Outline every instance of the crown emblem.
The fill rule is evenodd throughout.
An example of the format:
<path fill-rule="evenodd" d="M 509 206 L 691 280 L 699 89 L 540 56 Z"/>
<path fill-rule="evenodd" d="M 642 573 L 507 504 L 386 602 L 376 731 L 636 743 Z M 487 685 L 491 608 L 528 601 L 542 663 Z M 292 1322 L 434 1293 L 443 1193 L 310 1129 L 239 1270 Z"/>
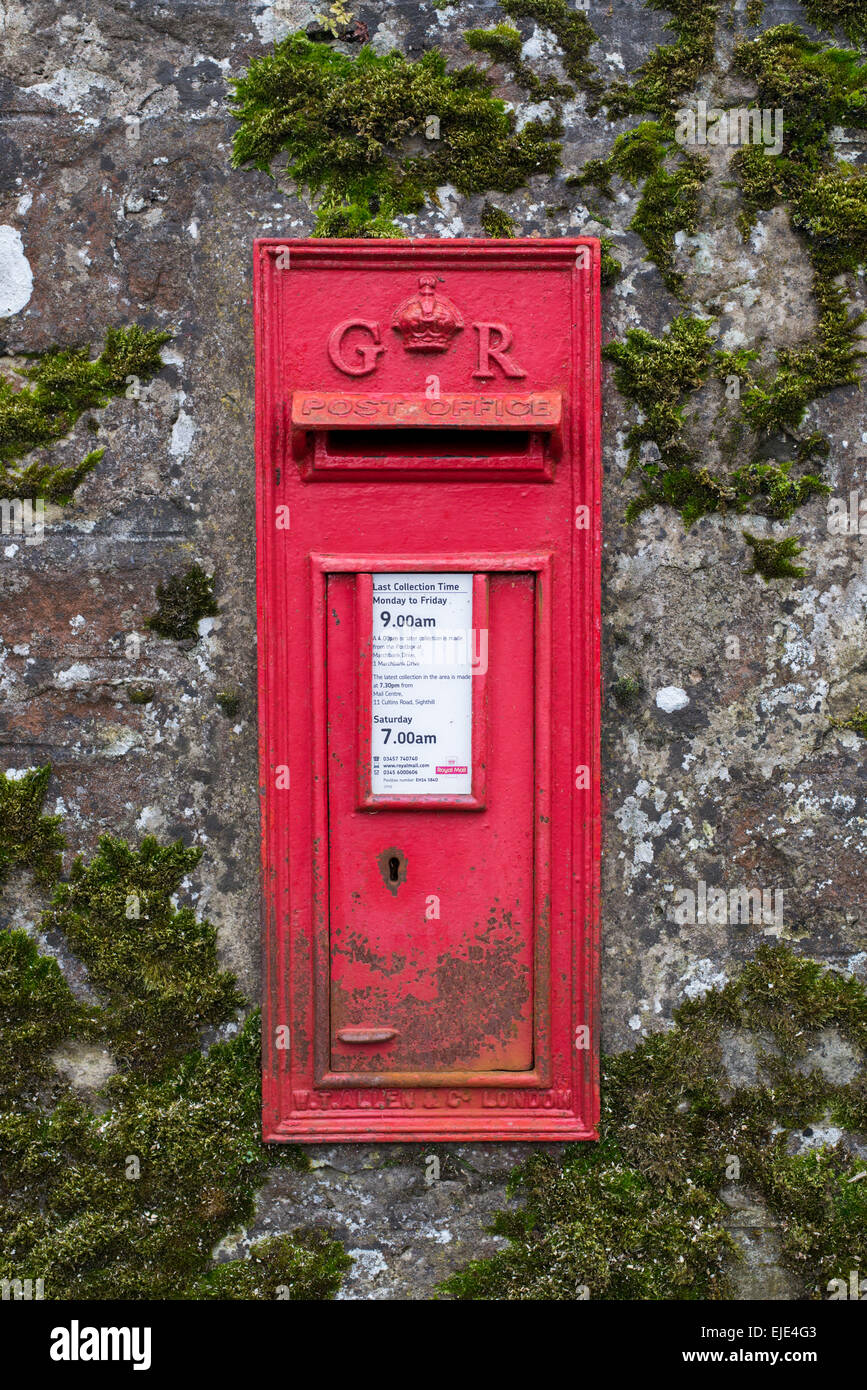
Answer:
<path fill-rule="evenodd" d="M 436 291 L 436 275 L 423 273 L 418 280 L 418 290 L 406 298 L 395 308 L 392 318 L 392 327 L 402 335 L 405 349 L 412 351 L 442 351 L 448 348 L 454 335 L 464 327 L 464 320 L 459 310 L 448 297 Z"/>

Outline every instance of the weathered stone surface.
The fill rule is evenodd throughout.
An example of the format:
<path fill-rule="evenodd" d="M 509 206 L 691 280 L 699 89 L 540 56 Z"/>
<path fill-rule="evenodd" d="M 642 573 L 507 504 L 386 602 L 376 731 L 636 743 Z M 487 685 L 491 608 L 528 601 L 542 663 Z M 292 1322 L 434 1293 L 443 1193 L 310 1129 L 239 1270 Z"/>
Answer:
<path fill-rule="evenodd" d="M 117 399 L 57 450 L 70 463 L 98 444 L 107 452 L 69 507 L 50 509 L 42 546 L 1 538 L 0 742 L 7 767 L 54 764 L 53 803 L 65 812 L 71 852 L 90 852 L 104 830 L 137 839 L 146 830 L 205 846 L 190 900 L 217 923 L 223 957 L 253 999 L 258 993 L 259 876 L 257 815 L 251 241 L 257 235 L 305 236 L 314 222 L 308 207 L 262 173 L 231 171 L 227 83 L 272 42 L 313 21 L 316 6 L 295 0 L 143 0 L 131 7 L 104 0 L 6 0 L 1 6 L 0 225 L 20 235 L 33 288 L 18 258 L 10 304 L 0 307 L 0 368 L 56 343 L 101 343 L 107 325 L 136 321 L 174 331 L 167 367 L 138 400 Z M 685 533 L 676 514 L 655 508 L 628 530 L 621 521 L 635 482 L 624 480 L 626 413 L 607 372 L 604 413 L 604 631 L 606 691 L 622 676 L 640 676 L 643 694 L 625 711 L 607 694 L 604 732 L 603 1009 L 605 1049 L 623 1049 L 666 1025 L 676 1004 L 722 982 L 762 939 L 779 936 L 820 960 L 867 975 L 864 926 L 865 745 L 827 722 L 865 698 L 866 537 L 830 537 L 822 498 L 798 515 L 811 572 L 805 580 L 770 583 L 749 575 L 738 519 L 709 517 Z M 358 1254 L 345 1297 L 423 1297 L 446 1271 L 497 1245 L 482 1229 L 504 1197 L 504 1174 L 518 1156 L 503 1146 L 452 1148 L 457 1174 L 427 1187 L 422 1152 L 327 1148 L 307 1176 L 275 1171 L 248 1237 L 309 1221 L 331 1225 Z M 796 343 L 815 323 L 806 255 L 780 210 L 762 215 L 747 245 L 738 238 L 724 164 L 715 161 L 701 235 L 682 239 L 678 254 L 694 312 L 717 312 L 720 345 Z M 605 230 L 562 180 L 630 124 L 587 116 L 583 96 L 567 104 L 562 174 L 495 200 L 530 235 L 608 232 L 626 269 L 604 304 L 606 339 L 639 325 L 657 332 L 680 310 L 629 225 L 638 195 L 620 188 Z M 461 30 L 503 18 L 488 0 L 441 9 L 400 0 L 357 7 L 378 52 L 441 46 L 451 61 L 471 61 Z M 220 613 L 191 647 L 161 640 L 144 629 L 160 580 L 196 561 L 216 575 Z M 809 422 L 833 441 L 827 474 L 837 497 L 867 486 L 867 425 L 860 391 L 849 387 L 810 407 Z M 731 890 L 743 885 L 784 892 L 783 925 L 677 924 L 673 896 L 702 882 Z M 600 39 L 591 55 L 607 78 L 632 70 L 664 35 L 665 16 L 624 0 L 591 14 Z M 444 187 L 440 206 L 402 221 L 412 234 L 479 235 L 483 197 L 463 198 Z M 776 1267 L 771 1233 L 752 1249 L 741 1296 L 795 1297 Z M 539 70 L 564 75 L 551 35 L 535 29 L 526 48 Z M 709 99 L 752 99 L 752 90 L 712 79 L 699 91 Z M 766 22 L 804 21 L 795 0 L 768 0 Z M 33 923 L 36 906 L 22 891 L 2 908 L 16 924 Z M 214 697 L 228 687 L 241 693 L 238 716 L 227 720 Z M 842 1076 L 847 1058 L 829 1041 L 818 1054 Z M 129 703 L 129 687 L 149 684 L 156 694 L 149 705 Z M 747 1079 L 754 1062 L 730 1055 L 735 1073 Z M 848 140 L 847 157 L 864 160 L 864 142 Z M 506 84 L 500 94 L 517 105 L 525 94 Z M 656 692 L 674 688 L 689 698 L 658 701 Z M 141 634 L 140 655 L 128 656 L 130 634 Z"/>
<path fill-rule="evenodd" d="M 531 1148 L 526 1145 L 452 1146 L 430 1150 L 418 1145 L 386 1146 L 320 1146 L 315 1152 L 312 1173 L 276 1172 L 261 1194 L 255 1223 L 244 1232 L 222 1242 L 217 1255 L 237 1258 L 254 1240 L 298 1226 L 320 1226 L 338 1235 L 355 1261 L 339 1296 L 344 1299 L 421 1298 L 432 1296 L 437 1283 L 472 1258 L 492 1254 L 507 1242 L 484 1231 L 496 1211 L 509 1205 L 504 1184 L 509 1173 Z M 539 1146 L 556 1153 L 557 1146 Z"/>

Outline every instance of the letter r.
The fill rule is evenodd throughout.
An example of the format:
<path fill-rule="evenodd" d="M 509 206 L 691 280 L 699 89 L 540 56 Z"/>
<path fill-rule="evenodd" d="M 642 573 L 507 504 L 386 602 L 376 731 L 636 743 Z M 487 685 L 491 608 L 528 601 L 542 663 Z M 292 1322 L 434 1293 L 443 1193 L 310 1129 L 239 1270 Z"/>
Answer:
<path fill-rule="evenodd" d="M 494 360 L 507 378 L 524 378 L 528 374 L 514 362 L 508 355 L 512 342 L 512 331 L 506 324 L 499 322 L 474 322 L 472 326 L 479 335 L 477 369 L 472 373 L 473 379 L 487 379 L 495 376 L 490 364 L 490 359 Z M 496 341 L 492 342 L 491 337 L 492 333 L 497 335 Z"/>

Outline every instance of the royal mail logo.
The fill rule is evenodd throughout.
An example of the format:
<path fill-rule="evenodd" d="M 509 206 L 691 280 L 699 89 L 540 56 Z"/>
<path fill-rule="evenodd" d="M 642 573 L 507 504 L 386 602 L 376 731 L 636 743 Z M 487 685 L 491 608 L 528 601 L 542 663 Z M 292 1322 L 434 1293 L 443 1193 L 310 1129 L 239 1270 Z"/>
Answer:
<path fill-rule="evenodd" d="M 419 276 L 418 289 L 397 304 L 392 315 L 391 326 L 401 337 L 406 351 L 439 352 L 447 350 L 464 326 L 464 317 L 450 298 L 436 289 L 437 276 L 429 272 Z M 379 321 L 360 317 L 341 320 L 330 332 L 327 342 L 328 356 L 333 366 L 343 374 L 355 377 L 366 376 L 376 371 L 381 357 L 387 350 Z M 485 380 L 496 376 L 494 365 L 507 378 L 524 378 L 528 374 L 511 356 L 513 333 L 508 325 L 499 321 L 474 321 L 471 326 L 478 336 L 476 366 L 472 373 L 474 379 Z"/>
<path fill-rule="evenodd" d="M 467 766 L 458 766 L 451 765 L 447 766 L 438 766 L 434 768 L 437 775 L 450 774 L 465 774 L 469 771 Z"/>

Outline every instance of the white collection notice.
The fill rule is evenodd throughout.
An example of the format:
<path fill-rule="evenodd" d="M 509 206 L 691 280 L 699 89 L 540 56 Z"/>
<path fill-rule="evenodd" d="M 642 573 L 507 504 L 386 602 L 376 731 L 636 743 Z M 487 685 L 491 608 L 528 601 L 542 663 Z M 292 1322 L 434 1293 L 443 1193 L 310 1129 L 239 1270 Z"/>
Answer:
<path fill-rule="evenodd" d="M 414 573 L 373 573 L 372 704 L 372 794 L 377 795 L 468 795 L 472 790 L 472 681 L 474 646 L 472 627 L 472 574 Z"/>

